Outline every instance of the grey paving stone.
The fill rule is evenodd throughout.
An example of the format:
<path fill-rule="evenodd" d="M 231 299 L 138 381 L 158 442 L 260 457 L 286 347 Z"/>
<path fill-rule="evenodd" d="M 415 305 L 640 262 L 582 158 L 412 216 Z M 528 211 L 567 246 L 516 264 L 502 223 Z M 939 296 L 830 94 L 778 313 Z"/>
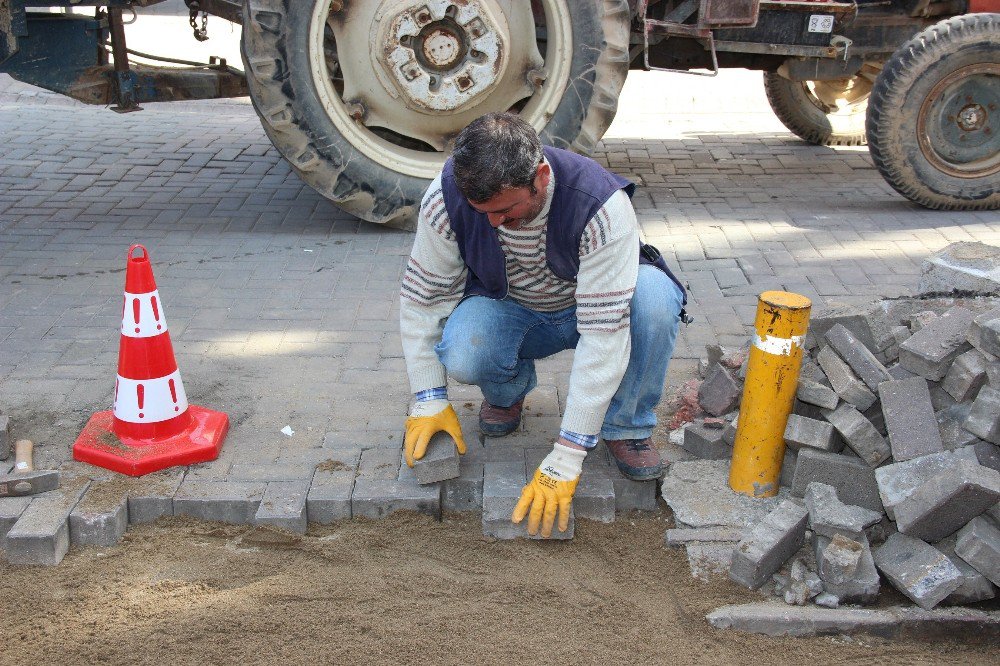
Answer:
<path fill-rule="evenodd" d="M 920 485 L 907 497 L 895 506 L 894 512 L 899 532 L 928 541 L 937 541 L 955 532 L 970 520 L 986 511 L 1000 499 L 1000 473 L 975 463 L 960 461 Z"/>
<path fill-rule="evenodd" d="M 987 381 L 987 371 L 988 362 L 985 356 L 978 350 L 973 349 L 958 356 L 951 365 L 942 383 L 942 388 L 952 396 L 959 403 L 975 399 L 979 391 Z"/>
<path fill-rule="evenodd" d="M 781 602 L 758 602 L 740 605 L 722 606 L 705 616 L 713 627 L 779 637 L 799 637 L 849 635 L 868 635 L 882 638 L 912 638 L 922 640 L 942 639 L 957 640 L 980 640 L 984 633 L 994 634 L 1000 626 L 1000 618 L 991 612 L 971 609 L 934 609 L 929 611 L 918 608 L 863 609 L 859 608 L 821 608 L 813 606 L 790 606 Z"/>
<path fill-rule="evenodd" d="M 91 483 L 86 493 L 74 508 L 69 517 L 70 542 L 75 546 L 93 545 L 105 547 L 117 545 L 124 535 L 128 525 L 128 482 L 120 478 L 110 481 L 96 481 Z"/>
<path fill-rule="evenodd" d="M 821 549 L 817 559 L 821 579 L 834 584 L 842 584 L 852 579 L 856 574 L 863 552 L 862 543 L 841 535 L 837 535 L 832 538 L 825 548 Z"/>
<path fill-rule="evenodd" d="M 937 412 L 936 419 L 945 451 L 950 451 L 973 445 L 981 441 L 972 433 L 966 430 L 963 426 L 970 413 L 972 402 L 957 404 Z"/>
<path fill-rule="evenodd" d="M 950 244 L 922 262 L 918 289 L 920 294 L 966 292 L 997 293 L 1000 287 L 996 278 L 997 255 L 1000 251 L 995 247 L 984 243 L 963 241 Z"/>
<path fill-rule="evenodd" d="M 662 483 L 661 493 L 664 500 L 672 509 L 678 527 L 731 527 L 743 529 L 757 523 L 787 495 L 787 491 L 780 491 L 778 496 L 769 498 L 752 498 L 732 491 L 728 484 L 729 464 L 725 461 L 699 461 L 674 463 L 669 469 Z"/>
<path fill-rule="evenodd" d="M 979 516 L 972 520 L 958 532 L 955 547 L 955 553 L 995 585 L 1000 585 L 1000 530 L 985 517 Z"/>
<path fill-rule="evenodd" d="M 900 380 L 918 376 L 897 363 L 888 367 L 887 370 L 890 375 L 893 379 Z"/>
<path fill-rule="evenodd" d="M 1000 308 L 996 308 L 987 312 L 981 313 L 974 318 L 967 337 L 968 341 L 978 350 L 993 357 L 1000 356 Z"/>
<path fill-rule="evenodd" d="M 890 445 L 869 420 L 850 404 L 842 404 L 835 410 L 826 412 L 825 416 L 834 427 L 847 445 L 860 457 L 872 467 L 876 467 L 890 458 L 891 454 Z M 933 431 L 937 433 L 936 422 Z"/>
<path fill-rule="evenodd" d="M 448 511 L 463 512 L 480 511 L 483 501 L 484 463 L 472 460 L 467 460 L 462 456 L 460 462 L 460 473 L 458 477 L 445 480 L 442 484 L 442 508 Z"/>
<path fill-rule="evenodd" d="M 731 527 L 710 527 L 706 528 L 675 528 L 667 529 L 665 536 L 665 545 L 673 547 L 680 547 L 692 542 L 720 542 L 729 543 L 733 546 L 746 535 L 746 529 Z"/>
<path fill-rule="evenodd" d="M 656 481 L 637 481 L 626 478 L 614 467 L 610 473 L 610 477 L 614 487 L 616 511 L 623 511 L 637 510 L 642 511 L 655 511 L 657 507 L 656 499 L 657 487 Z"/>
<path fill-rule="evenodd" d="M 790 414 L 788 419 L 784 435 L 785 445 L 796 451 L 804 447 L 814 448 L 819 450 L 837 452 L 843 449 L 844 443 L 837 435 L 832 424 L 825 422 L 794 414 Z"/>
<path fill-rule="evenodd" d="M 424 457 L 414 463 L 414 470 L 418 484 L 424 485 L 458 477 L 460 473 L 459 456 L 454 439 L 445 432 L 439 432 L 432 437 Z"/>
<path fill-rule="evenodd" d="M 702 419 L 688 423 L 684 430 L 683 448 L 690 453 L 698 458 L 715 460 L 731 458 L 732 454 L 732 447 L 724 439 L 724 429 L 706 427 Z"/>
<path fill-rule="evenodd" d="M 715 416 L 720 416 L 729 412 L 736 408 L 742 394 L 742 388 L 729 371 L 719 363 L 709 369 L 707 376 L 698 389 L 698 402 L 705 411 Z"/>
<path fill-rule="evenodd" d="M 979 463 L 985 467 L 995 470 L 1000 471 L 1000 446 L 995 445 L 988 442 L 977 441 L 972 445 Z"/>
<path fill-rule="evenodd" d="M 69 528 L 69 515 L 90 484 L 90 480 L 82 477 L 66 477 L 60 489 L 35 496 L 5 536 L 5 550 L 7 561 L 12 564 L 53 566 L 60 563 L 68 551 L 70 545 Z"/>
<path fill-rule="evenodd" d="M 835 409 L 839 401 L 839 397 L 833 389 L 822 384 L 800 377 L 798 381 L 796 396 L 800 401 L 826 409 Z"/>
<path fill-rule="evenodd" d="M 957 356 L 971 349 L 966 337 L 973 320 L 973 314 L 968 309 L 956 306 L 930 322 L 900 345 L 900 364 L 908 370 L 929 380 L 940 381 L 946 374 L 950 365 Z"/>
<path fill-rule="evenodd" d="M 7 533 L 11 528 L 30 503 L 33 498 L 26 496 L 24 497 L 10 497 L 0 498 L 0 551 L 4 546 L 4 539 Z"/>
<path fill-rule="evenodd" d="M 893 586 L 925 610 L 930 610 L 962 585 L 963 578 L 961 573 L 948 557 L 933 547 L 919 539 L 897 533 L 893 535 L 881 546 L 874 550 L 874 560 L 877 567 Z"/>
<path fill-rule="evenodd" d="M 307 527 L 307 509 L 306 504 L 310 486 L 310 481 L 279 481 L 268 483 L 254 518 L 254 524 L 261 525 L 269 525 L 300 534 L 305 534 Z"/>
<path fill-rule="evenodd" d="M 733 553 L 730 578 L 743 585 L 755 589 L 763 585 L 802 545 L 804 541 L 808 514 L 805 509 L 789 501 L 783 501 L 760 522 L 752 528 L 747 536 L 739 542 Z"/>
<path fill-rule="evenodd" d="M 128 491 L 127 510 L 129 524 L 139 524 L 152 522 L 161 517 L 173 515 L 173 498 L 185 476 L 184 470 L 171 469 L 147 475 L 131 480 Z"/>
<path fill-rule="evenodd" d="M 955 549 L 958 538 L 958 533 L 939 542 L 935 546 L 939 551 L 946 555 L 962 574 L 962 584 L 942 602 L 951 605 L 960 605 L 976 603 L 994 598 L 996 594 L 996 588 L 990 580 L 956 554 Z M 993 555 L 1000 558 L 1000 549 Z"/>
<path fill-rule="evenodd" d="M 359 479 L 374 480 L 384 480 L 389 481 L 397 479 L 399 472 L 401 461 L 400 449 L 377 448 L 364 450 L 361 455 L 357 475 Z"/>
<path fill-rule="evenodd" d="M 817 482 L 826 484 L 834 487 L 840 500 L 846 504 L 859 506 L 879 512 L 883 511 L 882 502 L 879 496 L 879 489 L 875 479 L 875 470 L 860 459 L 845 455 L 825 452 L 809 449 L 803 449 L 798 454 L 791 492 L 794 496 L 802 497 L 810 483 Z"/>
<path fill-rule="evenodd" d="M 830 347 L 823 347 L 817 356 L 817 360 L 830 381 L 835 392 L 844 400 L 862 411 L 872 406 L 876 400 L 875 396 L 853 372 L 847 364 Z"/>
<path fill-rule="evenodd" d="M 966 448 L 934 454 L 899 463 L 885 465 L 875 470 L 874 475 L 885 511 L 889 518 L 895 520 L 895 507 L 925 482 L 939 475 L 964 460 L 970 463 L 977 463 L 974 451 Z"/>
<path fill-rule="evenodd" d="M 868 349 L 874 353 L 882 351 L 893 340 L 884 313 L 877 308 L 869 306 L 863 307 L 846 304 L 830 304 L 814 312 L 810 320 L 808 336 L 814 340 L 822 340 L 830 329 L 839 324 L 843 326 Z"/>
<path fill-rule="evenodd" d="M 10 418 L 6 415 L 0 415 L 0 461 L 9 459 L 12 452 L 12 443 L 9 434 L 9 426 Z M 7 470 L 0 469 L 0 473 L 6 473 Z M 1 469 L 3 464 L 0 464 Z"/>
<path fill-rule="evenodd" d="M 880 577 L 876 568 L 870 544 L 864 536 L 857 540 L 852 540 L 860 545 L 860 552 L 854 573 L 839 578 L 830 567 L 830 548 L 833 540 L 824 536 L 815 536 L 814 541 L 816 554 L 818 573 L 824 584 L 826 591 L 836 596 L 840 603 L 870 604 L 876 601 L 880 588 Z"/>
<path fill-rule="evenodd" d="M 360 456 L 360 449 L 355 449 L 357 455 L 348 455 L 348 461 L 332 460 L 317 465 L 306 499 L 306 516 L 309 523 L 329 524 L 339 520 L 351 519 L 351 500 L 354 487 L 357 461 Z M 350 464 L 352 459 L 355 464 Z"/>
<path fill-rule="evenodd" d="M 234 524 L 252 524 L 255 516 L 265 492 L 266 484 L 261 482 L 223 481 L 204 481 L 185 479 L 179 487 L 173 498 L 173 515 L 186 515 L 203 520 L 224 522 Z"/>
<path fill-rule="evenodd" d="M 886 381 L 879 385 L 878 392 L 887 428 L 893 461 L 900 462 L 926 455 L 940 452 L 944 449 L 932 404 L 929 390 L 926 380 L 921 377 L 915 377 L 910 379 Z"/>
<path fill-rule="evenodd" d="M 685 549 L 692 577 L 707 582 L 717 576 L 727 576 L 732 563 L 735 542 L 702 542 L 696 541 L 685 544 Z"/>
<path fill-rule="evenodd" d="M 982 439 L 1000 445 L 1000 390 L 989 386 L 983 386 L 973 404 L 963 426 L 967 430 Z"/>
<path fill-rule="evenodd" d="M 877 391 L 881 382 L 890 380 L 891 376 L 883 365 L 868 348 L 863 345 L 847 328 L 838 323 L 832 327 L 825 333 L 825 340 L 830 346 L 848 365 L 861 380 L 873 391 Z"/>
<path fill-rule="evenodd" d="M 832 538 L 838 534 L 853 539 L 863 538 L 865 529 L 879 522 L 884 515 L 880 512 L 845 504 L 838 499 L 836 489 L 830 485 L 813 482 L 808 485 L 804 496 L 805 504 L 810 516 L 810 526 L 816 534 Z"/>
<path fill-rule="evenodd" d="M 483 507 L 482 519 L 483 535 L 499 539 L 541 538 L 539 534 L 531 538 L 527 533 L 527 515 L 521 522 L 516 524 L 511 521 L 511 516 L 527 480 L 524 464 L 516 462 L 486 462 L 484 468 Z M 572 539 L 575 531 L 575 522 L 574 515 L 571 511 L 569 528 L 563 533 L 558 528 L 558 522 L 554 525 L 551 539 Z"/>
<path fill-rule="evenodd" d="M 723 430 L 723 439 L 730 447 L 734 447 L 738 424 L 739 411 L 738 413 L 737 411 L 731 421 L 729 421 Z"/>
<path fill-rule="evenodd" d="M 400 511 L 412 511 L 440 518 L 441 500 L 441 489 L 439 484 L 424 486 L 417 484 L 415 478 L 410 480 L 392 480 L 364 478 L 359 476 L 355 481 L 352 497 L 352 517 L 379 518 Z"/>
<path fill-rule="evenodd" d="M 573 510 L 576 518 L 593 520 L 604 523 L 614 522 L 616 510 L 616 500 L 614 482 L 606 475 L 589 474 L 585 471 L 581 477 L 573 498 Z"/>

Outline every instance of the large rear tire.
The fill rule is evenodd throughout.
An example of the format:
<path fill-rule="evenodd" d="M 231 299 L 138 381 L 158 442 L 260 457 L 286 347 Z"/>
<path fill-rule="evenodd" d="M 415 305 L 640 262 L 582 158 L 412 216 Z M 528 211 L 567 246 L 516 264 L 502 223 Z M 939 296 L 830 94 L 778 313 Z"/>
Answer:
<path fill-rule="evenodd" d="M 889 184 L 905 197 L 927 208 L 943 210 L 980 210 L 1000 208 L 1000 14 L 971 14 L 950 18 L 925 29 L 893 54 L 875 83 L 867 116 L 867 134 L 873 162 Z"/>
<path fill-rule="evenodd" d="M 771 72 L 764 72 L 764 88 L 769 103 L 775 114 L 785 127 L 802 139 L 815 145 L 836 146 L 856 146 L 865 144 L 865 117 L 871 85 L 868 79 L 860 75 L 842 79 L 823 81 L 793 81 Z"/>
<path fill-rule="evenodd" d="M 630 17 L 627 0 L 533 0 L 530 11 L 510 12 L 511 4 L 524 10 L 528 3 L 503 3 L 492 0 L 245 0 L 242 47 L 251 99 L 269 138 L 305 181 L 343 209 L 363 219 L 396 227 L 413 228 L 423 192 L 442 166 L 451 140 L 467 123 L 486 112 L 514 110 L 534 126 L 545 143 L 588 154 L 613 120 L 627 72 Z"/>

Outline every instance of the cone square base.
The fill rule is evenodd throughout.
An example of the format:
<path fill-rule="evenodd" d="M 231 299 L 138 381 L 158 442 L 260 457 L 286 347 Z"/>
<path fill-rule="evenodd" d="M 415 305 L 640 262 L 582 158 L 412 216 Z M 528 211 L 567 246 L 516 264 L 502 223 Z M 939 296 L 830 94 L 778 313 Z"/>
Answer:
<path fill-rule="evenodd" d="M 139 476 L 171 467 L 180 466 L 215 460 L 219 455 L 229 427 L 228 414 L 189 404 L 191 424 L 186 430 L 170 438 L 155 441 L 120 438 L 113 432 L 113 414 L 111 410 L 95 413 L 85 426 L 73 446 L 73 459 L 87 463 L 131 476 Z"/>

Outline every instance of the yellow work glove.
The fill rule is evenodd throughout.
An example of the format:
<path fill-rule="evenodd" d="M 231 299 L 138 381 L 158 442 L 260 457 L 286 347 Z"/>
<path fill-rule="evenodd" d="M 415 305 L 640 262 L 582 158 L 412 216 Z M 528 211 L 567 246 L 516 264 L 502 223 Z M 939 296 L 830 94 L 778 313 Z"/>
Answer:
<path fill-rule="evenodd" d="M 524 488 L 512 515 L 512 522 L 519 523 L 528 514 L 527 532 L 533 536 L 538 534 L 540 525 L 542 538 L 550 538 L 558 510 L 559 516 L 559 531 L 564 532 L 568 529 L 572 499 L 582 471 L 582 465 L 587 452 L 555 443 L 553 450 L 542 462 L 534 474 L 533 478 Z"/>
<path fill-rule="evenodd" d="M 413 467 L 414 461 L 422 458 L 425 454 L 431 438 L 440 431 L 446 431 L 455 441 L 459 455 L 467 452 L 457 414 L 449 401 L 442 398 L 416 402 L 411 410 L 411 415 L 406 419 L 405 426 L 404 449 L 407 465 Z"/>

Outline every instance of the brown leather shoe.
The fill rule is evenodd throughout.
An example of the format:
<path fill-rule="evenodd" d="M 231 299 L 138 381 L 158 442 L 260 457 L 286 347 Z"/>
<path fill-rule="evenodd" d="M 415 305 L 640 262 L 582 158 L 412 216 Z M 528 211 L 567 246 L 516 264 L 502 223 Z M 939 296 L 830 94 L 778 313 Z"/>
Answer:
<path fill-rule="evenodd" d="M 485 435 L 495 437 L 505 436 L 517 429 L 520 424 L 523 405 L 523 398 L 509 407 L 496 407 L 483 400 L 479 415 L 479 423 L 480 431 Z"/>
<path fill-rule="evenodd" d="M 629 439 L 619 440 L 606 440 L 605 443 L 621 473 L 630 479 L 638 481 L 646 481 L 659 478 L 663 472 L 663 466 L 658 452 L 651 439 L 647 438 L 640 440 Z"/>

